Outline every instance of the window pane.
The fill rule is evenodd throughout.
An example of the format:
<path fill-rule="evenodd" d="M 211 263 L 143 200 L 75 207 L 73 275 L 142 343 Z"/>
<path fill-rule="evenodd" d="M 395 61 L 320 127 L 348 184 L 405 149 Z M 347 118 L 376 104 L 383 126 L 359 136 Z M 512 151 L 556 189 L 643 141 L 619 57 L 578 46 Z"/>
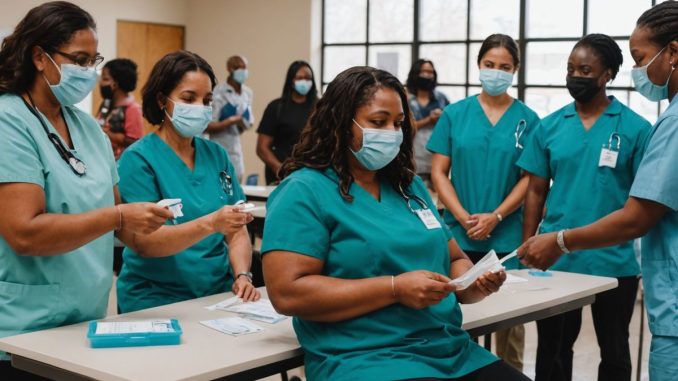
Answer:
<path fill-rule="evenodd" d="M 583 0 L 571 0 L 567 1 L 559 0 L 528 0 L 527 5 L 527 23 L 526 30 L 528 37 L 580 37 L 583 32 Z"/>
<path fill-rule="evenodd" d="M 445 94 L 450 102 L 450 103 L 454 103 L 466 97 L 466 90 L 464 86 L 439 86 L 435 89 Z"/>
<path fill-rule="evenodd" d="M 385 70 L 394 75 L 404 83 L 410 68 L 411 60 L 411 45 L 386 45 L 384 46 L 378 45 L 369 47 L 369 65 L 375 67 Z"/>
<path fill-rule="evenodd" d="M 480 43 L 471 43 L 469 49 L 469 84 L 475 84 L 480 85 L 479 77 L 478 56 L 481 45 Z M 517 85 L 518 81 L 518 72 L 516 71 L 513 81 L 513 85 Z"/>
<path fill-rule="evenodd" d="M 369 42 L 411 42 L 413 38 L 413 17 L 414 11 L 413 4 L 413 0 L 401 0 L 397 1 L 383 0 L 371 0 L 369 3 Z"/>
<path fill-rule="evenodd" d="M 345 47 L 325 47 L 324 52 L 324 65 L 323 82 L 330 82 L 338 74 L 344 70 L 354 66 L 365 65 L 365 48 L 361 46 L 355 46 Z"/>
<path fill-rule="evenodd" d="M 629 36 L 632 32 L 635 26 L 637 19 L 644 11 L 652 6 L 652 0 L 642 0 L 624 1 L 623 4 L 618 0 L 593 0 L 588 2 L 588 33 L 602 33 L 614 36 Z"/>
<path fill-rule="evenodd" d="M 607 95 L 616 97 L 620 102 L 628 106 L 629 102 L 629 91 L 623 90 L 607 90 Z"/>
<path fill-rule="evenodd" d="M 466 40 L 466 28 L 467 0 L 420 0 L 420 25 L 419 36 L 421 41 Z"/>
<path fill-rule="evenodd" d="M 633 59 L 630 53 L 628 40 L 615 40 L 621 49 L 623 57 L 623 63 L 616 77 L 609 85 L 617 87 L 633 87 L 631 76 L 631 71 L 634 65 Z"/>
<path fill-rule="evenodd" d="M 525 61 L 526 69 L 526 81 L 528 85 L 565 85 L 565 79 L 567 72 L 567 61 L 572 48 L 576 42 L 534 42 L 527 45 L 527 52 Z"/>
<path fill-rule="evenodd" d="M 565 106 L 573 101 L 566 88 L 529 88 L 526 89 L 525 102 L 527 106 L 531 108 L 542 118 Z"/>
<path fill-rule="evenodd" d="M 517 38 L 519 33 L 519 28 L 520 6 L 519 0 L 476 0 L 471 2 L 471 39 L 476 39 L 483 40 L 488 36 L 495 33 L 502 33 Z"/>
<path fill-rule="evenodd" d="M 438 75 L 438 82 L 450 84 L 464 84 L 466 80 L 466 69 L 465 65 L 466 59 L 466 44 L 424 44 L 420 46 L 419 53 L 419 57 L 431 60 L 434 64 Z"/>
<path fill-rule="evenodd" d="M 654 124 L 656 122 L 658 115 L 658 107 L 657 102 L 652 102 L 648 100 L 637 92 L 633 90 L 630 94 L 629 107 L 634 111 L 647 119 L 649 122 Z"/>
<path fill-rule="evenodd" d="M 324 35 L 325 43 L 338 43 L 365 42 L 367 22 L 366 20 L 367 6 L 367 0 L 325 0 L 324 19 Z"/>

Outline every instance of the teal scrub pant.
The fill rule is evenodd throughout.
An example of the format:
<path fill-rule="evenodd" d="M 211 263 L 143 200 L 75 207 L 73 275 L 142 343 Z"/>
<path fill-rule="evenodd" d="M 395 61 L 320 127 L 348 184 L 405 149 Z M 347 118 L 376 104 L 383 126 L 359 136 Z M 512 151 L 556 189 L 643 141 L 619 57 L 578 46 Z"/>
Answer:
<path fill-rule="evenodd" d="M 651 381 L 673 381 L 678 380 L 678 337 L 662 336 L 653 336 L 651 342 L 651 347 L 649 357 L 649 377 Z"/>

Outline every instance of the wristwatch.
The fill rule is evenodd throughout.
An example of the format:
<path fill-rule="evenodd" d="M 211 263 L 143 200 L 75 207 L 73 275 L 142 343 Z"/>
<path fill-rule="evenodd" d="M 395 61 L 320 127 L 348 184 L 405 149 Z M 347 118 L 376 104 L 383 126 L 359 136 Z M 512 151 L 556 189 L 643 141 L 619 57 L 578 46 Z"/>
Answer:
<path fill-rule="evenodd" d="M 236 280 L 241 276 L 246 276 L 249 280 L 251 283 L 253 279 L 253 275 L 252 272 L 241 272 L 236 275 Z"/>
<path fill-rule="evenodd" d="M 501 222 L 503 221 L 503 216 L 498 212 L 494 212 L 495 215 L 498 221 Z"/>
<path fill-rule="evenodd" d="M 562 252 L 566 254 L 571 252 L 570 251 L 566 246 L 564 240 L 564 232 L 567 230 L 561 230 L 557 232 L 556 240 L 557 244 Z"/>

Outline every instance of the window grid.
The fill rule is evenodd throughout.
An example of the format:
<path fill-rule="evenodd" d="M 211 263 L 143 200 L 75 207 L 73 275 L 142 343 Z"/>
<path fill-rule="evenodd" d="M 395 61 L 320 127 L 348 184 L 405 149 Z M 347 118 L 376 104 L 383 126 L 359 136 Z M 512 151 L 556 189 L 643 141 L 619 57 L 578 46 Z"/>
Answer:
<path fill-rule="evenodd" d="M 420 58 L 419 54 L 421 46 L 429 44 L 443 45 L 448 44 L 465 44 L 466 49 L 465 72 L 465 79 L 464 83 L 456 82 L 440 82 L 438 86 L 453 87 L 464 87 L 466 96 L 470 95 L 470 90 L 479 86 L 471 83 L 469 77 L 471 60 L 470 56 L 471 44 L 479 44 L 484 41 L 480 39 L 470 39 L 471 33 L 471 7 L 473 0 L 466 0 L 466 39 L 457 39 L 434 41 L 420 39 L 420 3 L 427 0 L 413 0 L 413 36 L 412 41 L 406 42 L 401 41 L 385 42 L 370 42 L 370 0 L 365 0 L 366 16 L 365 41 L 358 43 L 326 43 L 325 38 L 325 3 L 329 0 L 322 0 L 321 23 L 321 64 L 320 73 L 323 90 L 329 82 L 325 80 L 325 49 L 329 47 L 364 47 L 365 53 L 364 62 L 367 66 L 369 61 L 370 47 L 375 46 L 400 45 L 411 45 L 411 59 L 412 63 Z M 519 25 L 519 35 L 516 40 L 520 48 L 522 61 L 517 74 L 517 84 L 513 85 L 517 88 L 518 99 L 524 102 L 527 89 L 559 89 L 567 91 L 565 86 L 534 83 L 526 83 L 527 70 L 530 64 L 526 59 L 528 48 L 528 44 L 536 42 L 577 42 L 582 36 L 558 37 L 527 37 L 526 29 L 527 21 L 527 0 L 520 0 Z M 582 37 L 588 33 L 588 16 L 589 0 L 583 0 L 583 9 L 581 13 L 583 18 Z M 608 85 L 608 90 L 626 92 L 627 99 L 631 98 L 630 93 L 635 90 L 630 86 L 620 86 Z M 610 36 L 616 40 L 628 40 L 630 35 Z M 657 116 L 661 110 L 661 106 L 657 103 Z M 656 5 L 657 0 L 651 0 L 651 6 Z"/>

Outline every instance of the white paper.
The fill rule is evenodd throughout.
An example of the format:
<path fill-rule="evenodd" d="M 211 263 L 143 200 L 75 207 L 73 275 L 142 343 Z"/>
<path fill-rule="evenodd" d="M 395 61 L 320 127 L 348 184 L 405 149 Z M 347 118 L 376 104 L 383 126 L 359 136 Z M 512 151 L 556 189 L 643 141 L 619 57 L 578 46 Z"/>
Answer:
<path fill-rule="evenodd" d="M 273 324 L 285 319 L 287 316 L 278 314 L 273 307 L 270 300 L 262 298 L 254 302 L 244 302 L 236 296 L 233 297 L 206 308 L 210 310 L 219 310 L 236 313 L 245 318 L 261 321 Z"/>
<path fill-rule="evenodd" d="M 224 333 L 235 336 L 260 332 L 264 330 L 263 328 L 249 321 L 239 317 L 230 317 L 204 321 L 199 322 L 203 325 L 221 332 Z"/>
<path fill-rule="evenodd" d="M 153 320 L 129 322 L 97 322 L 97 326 L 95 334 L 114 334 L 137 333 L 156 333 L 173 332 L 175 331 L 170 320 L 165 319 L 161 320 Z"/>
<path fill-rule="evenodd" d="M 260 211 L 265 211 L 267 207 L 263 206 L 258 206 L 254 204 L 250 203 L 247 203 L 243 204 L 236 204 L 236 206 L 240 206 L 241 207 L 240 211 L 250 213 Z"/>
<path fill-rule="evenodd" d="M 491 250 L 479 261 L 471 268 L 459 277 L 452 280 L 449 283 L 457 286 L 457 290 L 462 290 L 470 286 L 478 278 L 487 272 L 496 272 L 504 269 L 497 256 L 495 251 Z"/>
<path fill-rule="evenodd" d="M 172 212 L 175 219 L 183 216 L 182 209 L 183 205 L 181 203 L 182 199 L 165 199 L 158 201 L 157 204 L 158 205 L 166 207 Z"/>
<path fill-rule="evenodd" d="M 518 276 L 508 273 L 507 272 L 507 276 L 502 286 L 504 285 L 520 283 L 524 283 L 528 282 L 528 279 Z"/>

